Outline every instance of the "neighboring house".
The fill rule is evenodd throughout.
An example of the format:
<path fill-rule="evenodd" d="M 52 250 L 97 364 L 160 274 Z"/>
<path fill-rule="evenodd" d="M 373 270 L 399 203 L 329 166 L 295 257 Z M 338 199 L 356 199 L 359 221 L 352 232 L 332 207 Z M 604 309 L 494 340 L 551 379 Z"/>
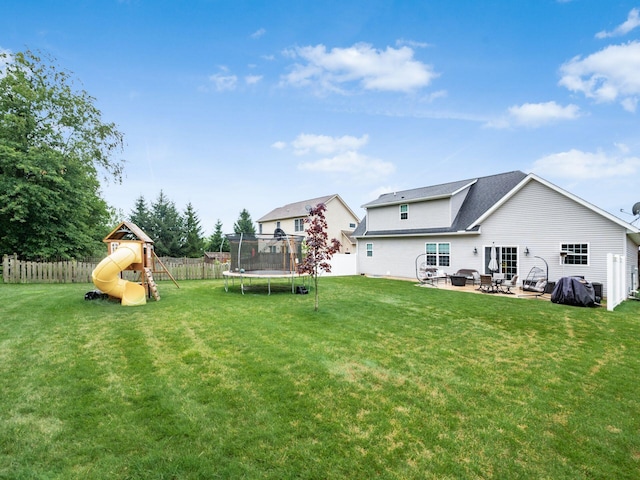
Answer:
<path fill-rule="evenodd" d="M 428 263 L 452 274 L 461 269 L 474 269 L 481 273 L 489 273 L 490 251 L 495 244 L 499 269 L 508 278 L 518 275 L 520 285 L 534 265 L 546 269 L 543 259 L 548 263 L 548 281 L 555 281 L 564 276 L 582 276 L 589 281 L 603 284 L 603 292 L 606 297 L 607 269 L 607 254 L 625 255 L 626 259 L 626 286 L 628 290 L 638 288 L 638 247 L 640 243 L 640 229 L 624 221 L 535 175 L 516 171 L 501 174 L 386 194 L 364 205 L 366 216 L 353 234 L 357 241 L 358 274 L 379 275 L 416 278 L 416 257 L 424 253 Z"/>
<path fill-rule="evenodd" d="M 340 253 L 353 253 L 355 249 L 355 240 L 352 235 L 360 220 L 339 195 L 335 194 L 289 204 L 275 209 L 257 220 L 260 234 L 269 234 L 274 232 L 276 228 L 280 228 L 287 234 L 305 235 L 305 219 L 308 215 L 308 208 L 322 203 L 326 205 L 325 217 L 327 224 L 327 232 L 329 239 L 335 238 L 340 241 L 341 245 Z"/>

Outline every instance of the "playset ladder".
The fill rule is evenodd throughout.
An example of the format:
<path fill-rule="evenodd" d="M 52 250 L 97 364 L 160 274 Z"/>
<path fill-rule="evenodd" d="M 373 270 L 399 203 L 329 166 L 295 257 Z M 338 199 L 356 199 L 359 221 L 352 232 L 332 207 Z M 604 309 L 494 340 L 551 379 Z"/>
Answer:
<path fill-rule="evenodd" d="M 152 272 L 150 268 L 144 268 L 147 283 L 151 292 L 151 293 L 156 301 L 160 301 L 160 295 L 159 295 L 157 286 L 153 277 L 153 276 Z"/>

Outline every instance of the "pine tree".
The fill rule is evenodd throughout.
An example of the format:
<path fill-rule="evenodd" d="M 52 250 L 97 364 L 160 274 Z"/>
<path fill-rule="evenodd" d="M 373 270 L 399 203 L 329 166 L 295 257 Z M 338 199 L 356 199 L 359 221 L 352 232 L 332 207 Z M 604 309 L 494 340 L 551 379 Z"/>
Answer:
<path fill-rule="evenodd" d="M 151 215 L 144 197 L 141 196 L 136 199 L 136 202 L 134 208 L 129 215 L 129 220 L 136 225 L 146 233 L 149 234 L 152 228 Z"/>
<path fill-rule="evenodd" d="M 156 202 L 152 203 L 150 216 L 151 224 L 150 232 L 146 232 L 154 241 L 155 252 L 159 256 L 163 256 L 180 257 L 184 255 L 183 249 L 184 241 L 184 221 L 177 209 L 173 201 L 169 200 L 161 190 Z"/>
<path fill-rule="evenodd" d="M 234 225 L 234 233 L 238 234 L 242 233 L 246 235 L 255 235 L 256 232 L 252 221 L 249 213 L 245 208 L 240 213 L 239 219 Z"/>
<path fill-rule="evenodd" d="M 184 232 L 185 242 L 183 246 L 183 251 L 184 255 L 191 258 L 195 258 L 203 256 L 204 250 L 204 246 L 203 233 L 200 225 L 200 221 L 191 203 L 189 201 L 184 213 Z"/>
<path fill-rule="evenodd" d="M 230 252 L 230 246 L 227 238 L 223 235 L 222 228 L 222 222 L 218 219 L 215 225 L 215 229 L 212 235 L 210 236 L 209 241 L 207 248 L 207 251 L 214 252 L 219 252 L 221 251 L 226 252 Z"/>

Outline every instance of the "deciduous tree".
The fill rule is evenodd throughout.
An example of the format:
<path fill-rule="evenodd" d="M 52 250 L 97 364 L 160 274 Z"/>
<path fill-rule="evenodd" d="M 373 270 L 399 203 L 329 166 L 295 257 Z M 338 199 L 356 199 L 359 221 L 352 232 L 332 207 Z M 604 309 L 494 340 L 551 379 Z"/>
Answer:
<path fill-rule="evenodd" d="M 102 250 L 101 240 L 108 231 L 109 210 L 100 194 L 99 171 L 107 179 L 121 180 L 123 162 L 112 158 L 122 150 L 123 138 L 115 124 L 104 122 L 100 111 L 95 107 L 95 99 L 86 92 L 75 88 L 70 74 L 27 50 L 13 55 L 0 52 L 0 65 L 5 64 L 0 74 L 0 231 L 0 252 L 18 254 L 26 258 L 50 257 L 55 256 L 66 258 L 89 255 Z"/>
<path fill-rule="evenodd" d="M 306 234 L 305 244 L 306 254 L 303 260 L 298 267 L 299 273 L 307 273 L 311 275 L 314 283 L 314 291 L 315 297 L 314 310 L 317 311 L 319 307 L 318 278 L 320 271 L 328 272 L 332 270 L 329 262 L 333 255 L 339 250 L 341 245 L 339 241 L 334 238 L 328 241 L 327 224 L 325 216 L 326 206 L 321 203 L 309 209 L 309 213 L 304 222 L 307 226 L 305 230 Z"/>

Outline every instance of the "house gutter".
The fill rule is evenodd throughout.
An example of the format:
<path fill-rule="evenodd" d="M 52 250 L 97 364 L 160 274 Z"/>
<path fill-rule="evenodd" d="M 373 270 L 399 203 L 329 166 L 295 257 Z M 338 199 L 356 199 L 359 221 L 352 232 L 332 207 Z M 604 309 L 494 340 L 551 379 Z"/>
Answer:
<path fill-rule="evenodd" d="M 480 230 L 475 231 L 468 231 L 436 232 L 410 233 L 400 233 L 378 234 L 372 234 L 370 235 L 366 233 L 363 235 L 356 236 L 353 238 L 360 239 L 385 238 L 397 238 L 420 237 L 452 236 L 476 236 L 481 234 Z"/>

